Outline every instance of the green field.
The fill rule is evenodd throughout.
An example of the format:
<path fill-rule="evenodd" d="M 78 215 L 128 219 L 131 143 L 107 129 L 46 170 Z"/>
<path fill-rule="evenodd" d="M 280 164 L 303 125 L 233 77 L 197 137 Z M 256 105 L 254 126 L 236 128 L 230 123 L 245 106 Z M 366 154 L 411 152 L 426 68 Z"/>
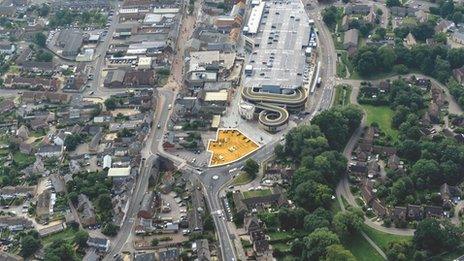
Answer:
<path fill-rule="evenodd" d="M 42 241 L 43 245 L 45 246 L 52 243 L 53 241 L 58 240 L 71 240 L 73 239 L 76 232 L 75 230 L 69 228 L 55 234 L 53 234 L 43 238 Z"/>
<path fill-rule="evenodd" d="M 34 156 L 30 156 L 22 153 L 20 152 L 18 152 L 13 155 L 13 157 L 14 161 L 22 168 L 26 167 L 31 164 L 34 163 L 35 159 L 35 157 Z"/>
<path fill-rule="evenodd" d="M 267 196 L 272 194 L 272 191 L 269 189 L 262 189 L 264 190 L 259 190 L 247 191 L 243 192 L 244 198 L 248 198 L 259 197 Z"/>
<path fill-rule="evenodd" d="M 235 177 L 232 183 L 234 185 L 241 185 L 246 184 L 252 181 L 252 177 L 245 172 L 240 172 L 242 173 L 238 174 L 236 178 Z"/>
<path fill-rule="evenodd" d="M 355 256 L 358 261 L 372 261 L 383 260 L 383 259 L 380 255 L 360 234 L 356 234 L 347 240 L 344 244 L 345 247 Z"/>
<path fill-rule="evenodd" d="M 412 240 L 412 236 L 402 236 L 385 233 L 382 232 L 369 227 L 366 225 L 363 226 L 363 231 L 381 248 L 385 251 L 387 247 L 390 242 L 399 241 L 408 241 Z"/>
<path fill-rule="evenodd" d="M 334 101 L 334 106 L 340 105 L 343 106 L 347 105 L 350 103 L 351 87 L 347 85 L 339 85 L 337 86 L 336 87 L 336 91 Z"/>
<path fill-rule="evenodd" d="M 365 111 L 367 115 L 367 124 L 369 125 L 374 122 L 378 123 L 380 128 L 386 135 L 390 136 L 394 139 L 397 139 L 398 135 L 398 134 L 397 130 L 392 129 L 391 125 L 392 123 L 392 119 L 394 112 L 389 107 L 383 106 L 362 105 L 362 106 Z"/>

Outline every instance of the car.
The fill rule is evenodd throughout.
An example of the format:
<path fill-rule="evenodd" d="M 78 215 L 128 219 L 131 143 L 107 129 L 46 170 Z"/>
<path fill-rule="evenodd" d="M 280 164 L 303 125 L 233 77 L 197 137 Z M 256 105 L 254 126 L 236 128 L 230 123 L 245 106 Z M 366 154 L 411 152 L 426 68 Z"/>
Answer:
<path fill-rule="evenodd" d="M 211 178 L 214 180 L 218 180 L 219 178 L 219 176 L 217 175 L 215 175 Z"/>
<path fill-rule="evenodd" d="M 89 95 L 93 95 L 94 93 L 94 91 L 90 91 L 89 94 Z"/>
<path fill-rule="evenodd" d="M 160 129 L 161 127 L 161 126 L 158 122 L 157 128 Z"/>

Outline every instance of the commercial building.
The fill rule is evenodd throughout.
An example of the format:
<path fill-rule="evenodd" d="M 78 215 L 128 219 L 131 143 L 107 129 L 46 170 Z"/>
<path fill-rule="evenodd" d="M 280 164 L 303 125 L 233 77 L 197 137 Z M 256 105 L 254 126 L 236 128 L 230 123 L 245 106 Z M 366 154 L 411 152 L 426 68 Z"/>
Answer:
<path fill-rule="evenodd" d="M 72 29 L 64 29 L 59 35 L 57 41 L 57 46 L 61 47 L 62 49 L 62 53 L 60 53 L 64 56 L 71 57 L 78 55 L 84 39 L 82 34 L 80 31 Z"/>

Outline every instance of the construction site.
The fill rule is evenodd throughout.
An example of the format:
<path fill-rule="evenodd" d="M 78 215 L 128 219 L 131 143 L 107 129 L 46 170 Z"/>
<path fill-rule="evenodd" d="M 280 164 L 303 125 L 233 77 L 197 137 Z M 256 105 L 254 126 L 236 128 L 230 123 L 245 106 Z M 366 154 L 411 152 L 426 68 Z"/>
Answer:
<path fill-rule="evenodd" d="M 211 153 L 211 156 L 209 164 L 210 167 L 220 166 L 228 164 L 236 161 L 252 153 L 258 149 L 259 145 L 255 142 L 236 129 L 219 129 L 217 132 L 216 140 L 211 140 L 208 142 L 208 146 L 207 150 Z"/>

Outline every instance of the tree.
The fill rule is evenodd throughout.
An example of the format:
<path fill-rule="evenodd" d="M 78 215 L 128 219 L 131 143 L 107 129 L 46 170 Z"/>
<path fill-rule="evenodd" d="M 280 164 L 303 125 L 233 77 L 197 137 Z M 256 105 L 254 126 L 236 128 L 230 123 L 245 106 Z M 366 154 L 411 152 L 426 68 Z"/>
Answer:
<path fill-rule="evenodd" d="M 209 214 L 204 218 L 203 225 L 204 229 L 207 231 L 214 231 L 214 222 L 211 214 Z"/>
<path fill-rule="evenodd" d="M 341 245 L 337 244 L 327 246 L 326 250 L 327 254 L 326 255 L 326 260 L 329 261 L 356 261 L 356 259 L 350 251 L 346 249 Z"/>
<path fill-rule="evenodd" d="M 102 232 L 104 235 L 111 236 L 115 236 L 117 233 L 119 229 L 119 226 L 115 225 L 111 223 L 108 223 L 103 227 Z"/>
<path fill-rule="evenodd" d="M 400 0 L 389 0 L 385 1 L 386 6 L 388 7 L 397 6 L 401 6 L 401 4 Z"/>
<path fill-rule="evenodd" d="M 308 212 L 301 208 L 287 209 L 289 208 L 281 208 L 278 213 L 279 222 L 282 229 L 286 230 L 295 229 L 300 230 L 303 228 L 304 222 L 304 218 L 308 213 Z"/>
<path fill-rule="evenodd" d="M 324 9 L 322 13 L 323 19 L 324 22 L 330 27 L 334 26 L 337 20 L 338 15 L 338 11 L 336 7 L 335 6 L 331 6 L 329 7 Z"/>
<path fill-rule="evenodd" d="M 259 164 L 254 160 L 250 158 L 245 162 L 243 169 L 246 173 L 254 179 L 259 170 Z"/>
<path fill-rule="evenodd" d="M 386 45 L 384 46 L 383 46 L 378 49 L 378 55 L 381 60 L 381 64 L 384 69 L 384 71 L 388 72 L 391 71 L 396 60 L 396 55 L 392 47 Z"/>
<path fill-rule="evenodd" d="M 329 230 L 328 228 L 319 228 L 304 238 L 305 248 L 303 252 L 302 256 L 304 260 L 319 260 L 326 256 L 327 251 L 327 247 L 336 244 L 340 244 L 340 241 L 337 235 Z"/>
<path fill-rule="evenodd" d="M 462 237 L 462 230 L 455 226 L 447 222 L 441 222 L 435 219 L 428 218 L 421 221 L 417 226 L 413 239 L 413 244 L 416 249 L 429 251 L 433 254 L 437 254 L 443 251 L 447 250 L 449 251 L 454 249 L 460 245 L 460 241 Z"/>
<path fill-rule="evenodd" d="M 36 11 L 38 11 L 38 15 L 42 17 L 44 17 L 48 16 L 48 15 L 50 11 L 50 6 L 48 4 L 44 3 L 45 4 L 42 4 L 40 8 Z"/>
<path fill-rule="evenodd" d="M 42 48 L 46 46 L 46 44 L 47 36 L 41 32 L 39 32 L 34 35 L 34 40 L 32 41 L 38 45 L 38 46 L 42 47 Z"/>
<path fill-rule="evenodd" d="M 388 260 L 395 261 L 404 261 L 411 260 L 412 250 L 412 246 L 410 242 L 406 241 L 393 241 L 388 243 L 387 249 L 385 253 L 386 253 Z"/>
<path fill-rule="evenodd" d="M 333 223 L 335 230 L 339 236 L 344 237 L 352 235 L 360 231 L 362 227 L 364 220 L 364 216 L 363 212 L 359 209 L 353 209 L 342 212 L 338 212 L 334 217 Z"/>
<path fill-rule="evenodd" d="M 53 60 L 53 55 L 49 52 L 39 51 L 36 55 L 36 61 L 41 62 L 49 62 Z"/>
<path fill-rule="evenodd" d="M 428 184 L 431 186 L 435 186 L 439 185 L 443 183 L 443 178 L 440 174 L 440 169 L 438 164 L 437 161 L 433 160 L 423 159 L 419 159 L 412 167 L 412 173 L 417 176 L 423 178 L 426 182 Z"/>
<path fill-rule="evenodd" d="M 312 181 L 307 181 L 297 186 L 294 198 L 297 205 L 302 207 L 309 211 L 312 211 L 319 207 L 327 207 L 330 205 L 332 194 L 332 190 L 326 185 L 322 184 Z"/>
<path fill-rule="evenodd" d="M 389 7 L 397 6 L 401 6 L 401 4 L 400 0 L 386 0 L 386 6 Z"/>
<path fill-rule="evenodd" d="M 85 248 L 87 246 L 87 242 L 89 235 L 87 231 L 83 230 L 80 230 L 76 232 L 74 236 L 74 242 L 81 248 Z"/>
<path fill-rule="evenodd" d="M 83 138 L 82 138 L 81 134 L 75 133 L 77 134 L 72 134 L 65 137 L 64 145 L 65 145 L 67 151 L 74 151 L 78 145 L 82 142 Z"/>
<path fill-rule="evenodd" d="M 310 233 L 319 228 L 326 227 L 330 227 L 331 222 L 332 218 L 332 214 L 329 211 L 322 208 L 317 208 L 314 212 L 304 217 L 304 230 Z"/>
<path fill-rule="evenodd" d="M 107 110 L 112 110 L 116 109 L 117 104 L 116 99 L 115 99 L 111 97 L 107 99 L 106 99 L 104 103 Z"/>
<path fill-rule="evenodd" d="M 155 238 L 151 240 L 151 246 L 157 246 L 159 244 L 159 240 Z"/>
<path fill-rule="evenodd" d="M 39 239 L 35 238 L 31 235 L 25 235 L 27 236 L 23 236 L 20 241 L 21 245 L 21 255 L 24 257 L 28 257 L 35 253 L 41 246 L 41 243 Z"/>
<path fill-rule="evenodd" d="M 365 51 L 367 52 L 359 52 L 356 61 L 356 69 L 360 74 L 364 76 L 369 75 L 375 72 L 377 67 L 377 62 L 378 58 L 376 54 L 374 52 L 370 51 Z"/>

